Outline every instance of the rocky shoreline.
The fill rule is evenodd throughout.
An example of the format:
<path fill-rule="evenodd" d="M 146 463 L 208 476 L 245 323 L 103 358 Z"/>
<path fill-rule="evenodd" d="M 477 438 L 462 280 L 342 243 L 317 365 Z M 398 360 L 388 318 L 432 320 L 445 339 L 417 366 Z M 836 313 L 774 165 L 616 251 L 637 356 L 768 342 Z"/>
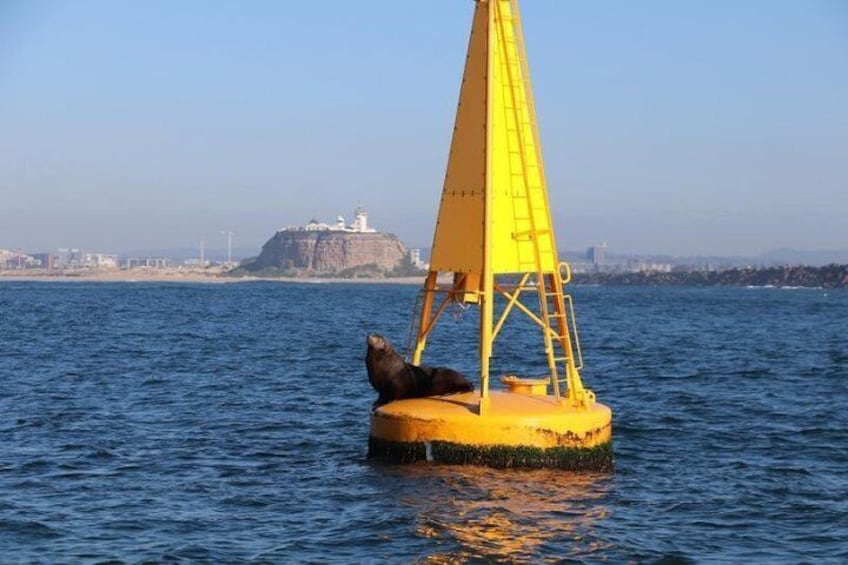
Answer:
<path fill-rule="evenodd" d="M 573 278 L 574 284 L 589 284 L 619 286 L 737 286 L 776 287 L 835 288 L 848 288 L 848 265 L 831 264 L 823 267 L 793 266 L 733 269 L 718 271 L 653 272 L 613 273 L 600 272 L 575 274 Z"/>

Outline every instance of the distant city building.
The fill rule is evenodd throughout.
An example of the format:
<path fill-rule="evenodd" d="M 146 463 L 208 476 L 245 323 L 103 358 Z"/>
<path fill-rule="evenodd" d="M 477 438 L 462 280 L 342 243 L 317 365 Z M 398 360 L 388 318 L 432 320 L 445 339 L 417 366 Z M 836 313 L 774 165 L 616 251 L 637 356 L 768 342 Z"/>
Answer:
<path fill-rule="evenodd" d="M 322 223 L 315 219 L 310 220 L 305 226 L 288 226 L 278 231 L 326 231 L 356 233 L 378 233 L 375 229 L 368 227 L 367 214 L 365 209 L 361 207 L 357 207 L 354 212 L 354 222 L 348 226 L 342 216 L 338 216 L 336 223 L 332 224 Z"/>
<path fill-rule="evenodd" d="M 40 267 L 47 269 L 54 269 L 54 255 L 50 253 L 36 253 L 32 255 L 36 260 L 40 262 Z"/>
<path fill-rule="evenodd" d="M 149 268 L 164 268 L 168 266 L 169 260 L 165 257 L 132 257 L 126 259 L 126 268 L 129 269 L 142 267 Z"/>
<path fill-rule="evenodd" d="M 607 246 L 606 242 L 604 242 L 592 246 L 587 249 L 586 258 L 596 267 L 600 267 L 604 265 L 606 261 L 606 254 Z"/>
<path fill-rule="evenodd" d="M 52 254 L 52 266 L 47 268 L 64 269 L 77 269 L 81 268 L 90 269 L 117 269 L 119 265 L 117 255 L 85 252 L 77 248 L 59 248 L 54 256 Z"/>
<path fill-rule="evenodd" d="M 85 266 L 88 267 L 102 269 L 118 269 L 118 256 L 99 253 L 87 253 L 84 255 L 85 261 Z"/>
<path fill-rule="evenodd" d="M 626 266 L 626 270 L 632 272 L 671 272 L 674 266 L 672 263 L 657 262 L 638 259 L 632 259 L 627 261 Z"/>
<path fill-rule="evenodd" d="M 15 251 L 4 249 L 0 249 L 0 269 L 7 270 L 17 270 L 41 267 L 42 263 L 40 259 L 26 254 L 19 250 Z"/>
<path fill-rule="evenodd" d="M 82 252 L 77 248 L 58 248 L 55 257 L 54 264 L 56 268 L 70 268 L 79 265 L 82 261 Z"/>
<path fill-rule="evenodd" d="M 12 251 L 0 249 L 0 269 L 118 269 L 118 256 L 99 253 L 87 253 L 75 248 L 59 248 L 55 254 L 45 253 L 26 254 L 21 251 Z"/>
<path fill-rule="evenodd" d="M 182 264 L 187 267 L 198 268 L 204 268 L 208 267 L 213 263 L 209 260 L 203 259 L 202 261 L 197 258 L 191 258 L 183 260 Z"/>

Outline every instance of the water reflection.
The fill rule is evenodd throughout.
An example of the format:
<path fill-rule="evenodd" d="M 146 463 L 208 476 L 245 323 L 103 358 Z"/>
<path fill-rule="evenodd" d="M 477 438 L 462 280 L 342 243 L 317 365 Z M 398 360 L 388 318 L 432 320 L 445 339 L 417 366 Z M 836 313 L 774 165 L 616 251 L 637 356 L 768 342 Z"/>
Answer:
<path fill-rule="evenodd" d="M 404 484 L 421 486 L 399 497 L 398 503 L 413 508 L 416 518 L 415 534 L 445 546 L 445 550 L 431 553 L 422 560 L 426 563 L 440 563 L 482 560 L 505 562 L 549 562 L 590 557 L 607 548 L 593 529 L 609 515 L 605 503 L 612 477 L 608 474 L 580 474 L 551 470 L 499 470 L 469 466 L 455 466 L 423 464 L 393 468 L 391 472 L 405 475 Z"/>

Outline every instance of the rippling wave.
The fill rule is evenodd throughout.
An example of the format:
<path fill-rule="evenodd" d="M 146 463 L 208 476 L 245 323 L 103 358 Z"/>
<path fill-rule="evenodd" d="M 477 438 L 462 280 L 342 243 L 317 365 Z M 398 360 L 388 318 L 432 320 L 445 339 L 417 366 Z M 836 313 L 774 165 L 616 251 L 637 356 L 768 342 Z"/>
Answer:
<path fill-rule="evenodd" d="M 365 333 L 378 330 L 402 345 L 417 288 L 391 285 L 17 283 L 0 283 L 0 439 L 0 546 L 5 561 L 17 561 L 406 562 L 439 563 L 470 562 L 848 562 L 848 324 L 848 293 L 822 290 L 631 288 L 578 287 L 574 291 L 585 361 L 584 381 L 614 412 L 615 473 L 597 475 L 436 465 L 388 466 L 365 461 L 371 391 L 363 365 Z M 429 360 L 473 374 L 476 367 L 476 312 L 457 310 L 445 317 L 429 342 Z M 516 318 L 494 350 L 493 373 L 542 374 L 546 369 L 537 330 Z"/>

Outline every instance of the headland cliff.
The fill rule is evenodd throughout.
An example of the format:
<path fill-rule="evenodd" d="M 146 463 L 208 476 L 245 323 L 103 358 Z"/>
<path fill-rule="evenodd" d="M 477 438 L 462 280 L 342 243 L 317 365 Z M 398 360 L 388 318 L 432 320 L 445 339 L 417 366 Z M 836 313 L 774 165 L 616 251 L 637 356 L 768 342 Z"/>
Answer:
<path fill-rule="evenodd" d="M 244 263 L 240 270 L 253 273 L 288 276 L 332 276 L 379 277 L 391 272 L 400 266 L 407 256 L 407 251 L 402 242 L 393 234 L 332 231 L 281 230 L 268 240 L 257 257 Z"/>

